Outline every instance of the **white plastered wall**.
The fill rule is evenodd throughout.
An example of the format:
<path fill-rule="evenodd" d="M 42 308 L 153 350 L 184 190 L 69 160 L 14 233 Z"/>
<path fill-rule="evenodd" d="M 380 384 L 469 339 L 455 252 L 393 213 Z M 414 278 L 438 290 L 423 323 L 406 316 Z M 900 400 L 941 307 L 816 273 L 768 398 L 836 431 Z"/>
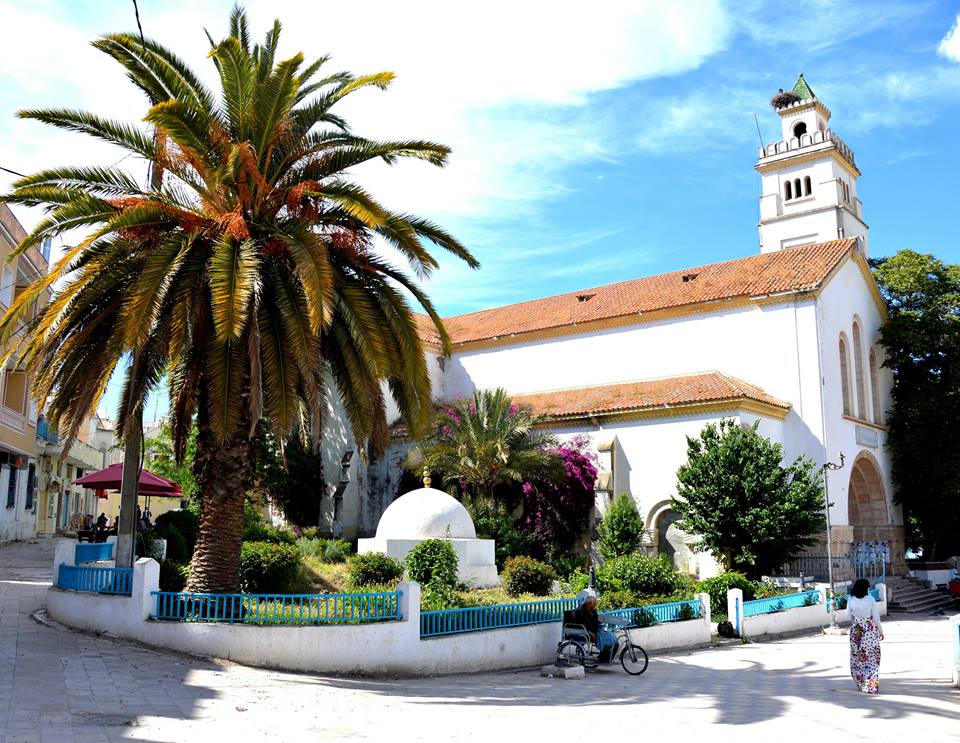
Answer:
<path fill-rule="evenodd" d="M 888 513 L 893 515 L 893 523 L 902 524 L 902 514 L 892 501 L 891 463 L 887 445 L 887 431 L 873 425 L 869 364 L 869 351 L 873 346 L 882 361 L 882 348 L 879 344 L 879 331 L 883 318 L 861 269 L 854 260 L 848 258 L 821 293 L 818 303 L 818 314 L 823 355 L 823 376 L 827 455 L 831 461 L 838 462 L 840 452 L 844 453 L 846 465 L 842 470 L 828 472 L 827 482 L 832 503 L 831 520 L 834 524 L 848 524 L 848 490 L 851 466 L 860 451 L 869 452 L 878 463 L 887 500 Z M 855 316 L 860 320 L 863 349 L 865 392 L 869 421 L 860 423 L 843 415 L 839 347 L 840 332 L 844 333 L 847 339 L 850 376 L 850 392 L 855 414 L 857 406 L 856 377 L 852 327 Z M 877 374 L 881 407 L 886 413 L 891 407 L 892 376 L 888 369 L 880 368 Z M 876 446 L 858 443 L 858 427 L 860 441 L 876 436 Z"/>

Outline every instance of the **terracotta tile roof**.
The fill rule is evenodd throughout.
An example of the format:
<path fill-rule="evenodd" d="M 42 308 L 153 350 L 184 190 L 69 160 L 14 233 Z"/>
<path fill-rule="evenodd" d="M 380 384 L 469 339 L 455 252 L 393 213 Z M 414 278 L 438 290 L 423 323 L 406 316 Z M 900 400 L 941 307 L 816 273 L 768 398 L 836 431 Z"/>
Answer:
<path fill-rule="evenodd" d="M 701 403 L 750 400 L 786 410 L 790 404 L 771 396 L 758 387 L 719 372 L 714 371 L 703 373 L 598 386 L 575 388 L 511 396 L 514 403 L 531 407 L 535 413 L 555 418 L 569 418 L 658 409 Z"/>
<path fill-rule="evenodd" d="M 720 300 L 815 290 L 856 244 L 856 239 L 850 238 L 784 250 L 647 277 L 447 318 L 444 323 L 453 343 L 458 344 L 574 325 Z M 438 337 L 428 317 L 417 316 L 424 340 L 437 342 Z"/>

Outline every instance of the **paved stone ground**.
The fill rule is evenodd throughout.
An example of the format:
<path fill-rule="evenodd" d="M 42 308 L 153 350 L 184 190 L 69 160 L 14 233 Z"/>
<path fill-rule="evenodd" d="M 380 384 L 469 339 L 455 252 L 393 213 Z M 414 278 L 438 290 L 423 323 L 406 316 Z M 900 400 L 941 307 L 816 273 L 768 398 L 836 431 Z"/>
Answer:
<path fill-rule="evenodd" d="M 635 679 L 614 668 L 590 674 L 582 682 L 541 679 L 537 670 L 410 680 L 359 680 L 282 673 L 168 654 L 36 624 L 29 615 L 42 606 L 51 575 L 51 542 L 0 546 L 0 739 L 5 743 L 40 743 L 129 740 L 142 741 L 437 740 L 499 740 L 505 743 L 521 738 L 546 740 L 689 740 L 701 735 L 712 741 L 849 741 L 960 741 L 960 691 L 949 687 L 949 625 L 945 618 L 887 620 L 880 697 L 856 693 L 847 674 L 846 637 L 818 636 L 653 657 L 647 674 Z"/>

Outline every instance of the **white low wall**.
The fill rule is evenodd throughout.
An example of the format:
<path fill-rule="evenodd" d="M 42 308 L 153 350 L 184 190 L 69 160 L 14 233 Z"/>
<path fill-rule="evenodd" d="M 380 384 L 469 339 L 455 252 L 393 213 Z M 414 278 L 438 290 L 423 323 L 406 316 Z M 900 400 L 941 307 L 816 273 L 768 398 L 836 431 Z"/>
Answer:
<path fill-rule="evenodd" d="M 817 605 L 799 607 L 781 611 L 747 617 L 743 616 L 743 595 L 741 589 L 731 589 L 728 593 L 728 616 L 741 636 L 748 638 L 789 633 L 828 626 L 832 619 L 827 608 L 826 599 L 827 593 L 824 587 L 819 588 L 820 601 Z M 878 608 L 882 616 L 887 614 L 887 592 L 885 584 L 879 582 L 876 586 L 880 594 Z M 837 610 L 837 622 L 844 622 L 846 615 L 845 610 Z"/>
<path fill-rule="evenodd" d="M 951 618 L 950 630 L 952 637 L 952 647 L 953 657 L 951 666 L 952 670 L 952 679 L 954 686 L 960 688 L 960 614 Z"/>
<path fill-rule="evenodd" d="M 409 581 L 399 584 L 401 620 L 357 625 L 267 626 L 220 623 L 150 621 L 159 582 L 159 564 L 152 559 L 141 558 L 134 566 L 132 597 L 109 596 L 62 590 L 55 587 L 48 590 L 47 611 L 51 617 L 68 626 L 139 641 L 149 645 L 195 655 L 222 658 L 249 665 L 315 673 L 366 675 L 424 675 L 496 670 L 540 665 L 553 661 L 560 636 L 560 622 L 420 639 L 420 585 Z M 630 630 L 632 639 L 649 651 L 698 645 L 710 642 L 709 608 L 703 618 Z M 709 607 L 709 597 L 699 596 L 705 607 Z"/>

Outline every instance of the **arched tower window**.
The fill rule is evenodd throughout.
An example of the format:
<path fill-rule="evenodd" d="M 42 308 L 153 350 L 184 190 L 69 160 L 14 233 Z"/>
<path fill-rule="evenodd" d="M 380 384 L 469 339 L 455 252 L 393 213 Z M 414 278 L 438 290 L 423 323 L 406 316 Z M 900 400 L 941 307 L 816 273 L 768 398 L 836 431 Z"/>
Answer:
<path fill-rule="evenodd" d="M 785 199 L 790 201 L 793 197 L 792 192 L 792 185 L 791 181 L 787 180 L 785 184 Z"/>
<path fill-rule="evenodd" d="M 804 176 L 804 195 L 811 195 L 812 191 L 812 182 L 810 176 Z"/>
<path fill-rule="evenodd" d="M 793 128 L 793 136 L 799 139 L 802 135 L 807 133 L 807 123 L 802 121 L 795 124 Z"/>
<path fill-rule="evenodd" d="M 802 194 L 801 181 L 798 177 L 794 181 L 794 192 L 795 198 L 799 198 Z"/>
<path fill-rule="evenodd" d="M 883 413 L 881 408 L 879 382 L 879 367 L 877 354 L 875 349 L 871 348 L 869 355 L 869 369 L 871 390 L 872 396 L 873 420 L 877 425 L 882 425 L 883 421 Z"/>
<path fill-rule="evenodd" d="M 852 410 L 850 388 L 850 382 L 849 365 L 847 345 L 845 337 L 841 332 L 839 340 L 839 355 L 841 378 L 841 385 L 843 414 L 848 416 L 852 415 Z"/>
<path fill-rule="evenodd" d="M 861 332 L 859 323 L 856 319 L 853 324 L 852 335 L 856 384 L 857 416 L 862 420 L 868 420 L 868 415 L 866 397 L 866 380 L 865 376 Z"/>

